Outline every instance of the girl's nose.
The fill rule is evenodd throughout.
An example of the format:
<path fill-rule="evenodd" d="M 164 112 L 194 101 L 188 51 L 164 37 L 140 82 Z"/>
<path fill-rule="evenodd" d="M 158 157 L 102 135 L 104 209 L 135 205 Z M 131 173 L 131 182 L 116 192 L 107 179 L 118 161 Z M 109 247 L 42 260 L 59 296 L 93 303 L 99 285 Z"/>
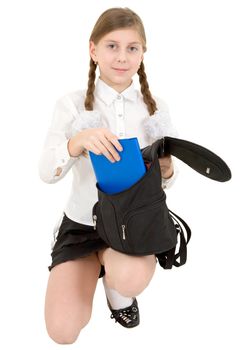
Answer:
<path fill-rule="evenodd" d="M 122 51 L 120 51 L 118 55 L 117 60 L 119 63 L 125 63 L 126 61 L 126 54 Z"/>
<path fill-rule="evenodd" d="M 121 63 L 125 63 L 127 61 L 124 59 L 118 58 L 118 62 Z"/>

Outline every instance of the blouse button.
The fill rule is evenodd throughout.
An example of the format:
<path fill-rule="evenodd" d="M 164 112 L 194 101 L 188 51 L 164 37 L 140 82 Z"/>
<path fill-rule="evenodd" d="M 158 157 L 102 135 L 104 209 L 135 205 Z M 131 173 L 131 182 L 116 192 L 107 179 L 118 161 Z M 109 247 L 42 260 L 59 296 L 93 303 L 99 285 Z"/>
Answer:
<path fill-rule="evenodd" d="M 122 96 L 121 98 L 121 95 L 117 95 L 117 99 L 120 100 L 121 100 Z"/>

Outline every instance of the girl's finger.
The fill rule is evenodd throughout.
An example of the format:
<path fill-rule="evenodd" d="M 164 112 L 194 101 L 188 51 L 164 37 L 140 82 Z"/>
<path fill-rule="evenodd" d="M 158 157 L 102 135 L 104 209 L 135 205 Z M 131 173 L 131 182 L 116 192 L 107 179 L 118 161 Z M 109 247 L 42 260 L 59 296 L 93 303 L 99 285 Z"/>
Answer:
<path fill-rule="evenodd" d="M 102 153 L 98 147 L 97 148 L 95 144 L 91 144 L 89 148 L 89 151 L 91 151 L 97 155 L 100 155 Z"/>
<path fill-rule="evenodd" d="M 118 151 L 122 151 L 123 149 L 117 137 L 108 130 L 107 131 L 104 136 L 105 136 L 107 140 L 115 146 Z"/>
<path fill-rule="evenodd" d="M 120 157 L 118 153 L 113 145 L 110 140 L 109 140 L 105 137 L 100 140 L 107 150 L 112 156 L 115 160 L 119 161 L 120 159 Z"/>
<path fill-rule="evenodd" d="M 114 158 L 114 156 L 110 152 L 100 140 L 97 140 L 95 144 L 96 148 L 97 148 L 101 151 L 99 152 L 104 155 L 107 159 L 113 163 L 114 163 L 116 158 Z"/>

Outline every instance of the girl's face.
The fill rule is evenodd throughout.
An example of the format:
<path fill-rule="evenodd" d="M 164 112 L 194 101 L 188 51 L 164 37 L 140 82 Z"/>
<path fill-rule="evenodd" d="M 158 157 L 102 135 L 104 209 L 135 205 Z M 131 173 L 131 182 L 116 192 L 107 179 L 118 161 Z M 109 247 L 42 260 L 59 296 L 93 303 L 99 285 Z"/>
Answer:
<path fill-rule="evenodd" d="M 90 45 L 90 56 L 99 66 L 100 74 L 100 78 L 106 83 L 120 93 L 127 88 L 132 82 L 132 77 L 136 74 L 143 59 L 143 48 L 139 34 L 135 29 L 122 29 L 113 31 L 105 35 L 96 45 L 91 40 Z"/>

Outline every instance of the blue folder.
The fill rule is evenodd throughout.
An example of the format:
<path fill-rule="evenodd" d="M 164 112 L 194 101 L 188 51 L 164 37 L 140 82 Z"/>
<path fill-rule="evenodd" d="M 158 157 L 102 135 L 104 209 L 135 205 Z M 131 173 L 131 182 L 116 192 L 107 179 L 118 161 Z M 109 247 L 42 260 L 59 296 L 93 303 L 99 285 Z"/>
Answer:
<path fill-rule="evenodd" d="M 119 152 L 121 160 L 113 163 L 108 160 L 104 155 L 97 155 L 90 151 L 89 153 L 99 187 L 104 193 L 112 194 L 120 192 L 130 187 L 140 179 L 145 173 L 146 169 L 140 148 L 137 137 L 133 138 L 125 139 L 118 139 L 123 148 L 123 152 Z"/>

